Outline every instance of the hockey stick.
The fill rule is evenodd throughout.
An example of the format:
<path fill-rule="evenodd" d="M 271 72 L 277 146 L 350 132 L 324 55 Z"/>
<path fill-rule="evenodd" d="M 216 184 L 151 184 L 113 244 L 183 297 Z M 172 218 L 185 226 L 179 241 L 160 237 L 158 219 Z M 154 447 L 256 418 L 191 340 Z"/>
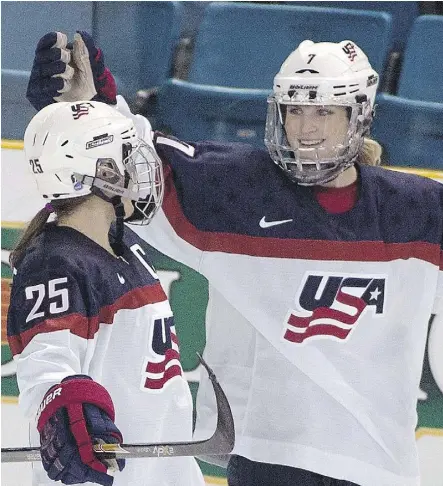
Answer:
<path fill-rule="evenodd" d="M 200 441 L 144 444 L 94 444 L 94 452 L 99 453 L 115 453 L 117 458 L 170 457 L 184 456 L 217 455 L 229 454 L 234 447 L 235 435 L 233 418 L 229 403 L 214 373 L 200 355 L 198 355 L 200 361 L 207 371 L 215 393 L 218 417 L 216 430 L 212 436 L 208 439 Z M 1 462 L 11 462 L 40 461 L 39 447 L 26 447 L 22 448 L 1 448 Z"/>

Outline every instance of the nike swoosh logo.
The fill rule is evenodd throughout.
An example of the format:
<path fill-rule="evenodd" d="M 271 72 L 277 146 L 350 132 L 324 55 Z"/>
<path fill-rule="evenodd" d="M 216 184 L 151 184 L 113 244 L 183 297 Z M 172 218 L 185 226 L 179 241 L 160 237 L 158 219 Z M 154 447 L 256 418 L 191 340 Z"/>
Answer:
<path fill-rule="evenodd" d="M 124 284 L 125 282 L 125 280 L 123 276 L 121 276 L 118 272 L 117 274 L 118 278 L 121 284 Z"/>
<path fill-rule="evenodd" d="M 259 225 L 262 228 L 266 228 L 291 222 L 294 220 L 292 219 L 281 220 L 275 221 L 267 221 L 266 222 L 265 217 L 264 217 L 260 220 Z"/>

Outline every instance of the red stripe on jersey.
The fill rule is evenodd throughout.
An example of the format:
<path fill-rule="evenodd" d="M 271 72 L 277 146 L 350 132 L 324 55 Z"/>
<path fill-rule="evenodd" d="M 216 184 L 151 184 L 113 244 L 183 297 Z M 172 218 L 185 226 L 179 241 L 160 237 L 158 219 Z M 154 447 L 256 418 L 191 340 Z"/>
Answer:
<path fill-rule="evenodd" d="M 382 262 L 403 259 L 415 258 L 439 265 L 441 259 L 439 245 L 420 241 L 404 243 L 387 243 L 380 241 L 341 241 L 271 238 L 250 236 L 231 233 L 200 231 L 188 221 L 183 213 L 172 178 L 169 174 L 170 170 L 165 170 L 165 196 L 163 207 L 166 217 L 178 236 L 200 250 L 205 251 L 218 251 L 228 253 L 249 255 L 261 257 L 286 258 L 328 261 L 367 261 Z"/>
<path fill-rule="evenodd" d="M 174 359 L 180 360 L 180 355 L 178 351 L 171 349 L 166 350 L 166 351 L 164 359 L 160 362 L 148 362 L 147 366 L 146 367 L 146 372 L 155 373 L 162 373 L 165 371 L 166 365 L 169 362 Z"/>
<path fill-rule="evenodd" d="M 165 371 L 163 378 L 157 379 L 147 378 L 145 381 L 145 388 L 157 390 L 163 388 L 166 382 L 174 377 L 182 375 L 182 371 L 181 366 L 177 365 L 173 365 Z"/>
<path fill-rule="evenodd" d="M 326 335 L 333 336 L 337 338 L 342 340 L 346 338 L 349 333 L 350 333 L 351 329 L 343 329 L 336 326 L 324 324 L 314 325 L 307 328 L 305 332 L 299 333 L 286 330 L 284 337 L 287 340 L 297 343 L 301 343 L 307 338 L 319 335 L 323 336 Z"/>
<path fill-rule="evenodd" d="M 75 313 L 52 319 L 47 319 L 39 324 L 23 332 L 18 335 L 8 336 L 8 342 L 13 355 L 20 354 L 26 346 L 32 339 L 37 334 L 69 329 L 71 333 L 85 339 L 93 339 L 95 334 L 98 330 L 99 324 L 112 324 L 115 313 L 120 310 L 125 309 L 136 309 L 149 304 L 165 301 L 167 297 L 159 282 L 154 285 L 141 287 L 132 290 L 122 296 L 112 304 L 102 307 L 98 315 L 89 318 L 79 313 Z"/>

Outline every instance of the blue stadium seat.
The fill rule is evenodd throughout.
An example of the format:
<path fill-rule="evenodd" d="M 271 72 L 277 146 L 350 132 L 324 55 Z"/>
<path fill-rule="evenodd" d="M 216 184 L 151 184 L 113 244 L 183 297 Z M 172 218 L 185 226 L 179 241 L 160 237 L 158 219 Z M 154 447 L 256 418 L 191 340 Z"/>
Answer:
<path fill-rule="evenodd" d="M 405 99 L 397 96 L 382 93 L 377 96 L 376 101 L 377 105 L 376 114 L 371 135 L 384 147 L 384 163 L 391 166 L 414 167 L 443 170 L 443 104 L 439 103 Z"/>
<path fill-rule="evenodd" d="M 384 147 L 388 164 L 398 166 L 443 169 L 443 52 L 443 16 L 425 15 L 417 18 L 412 28 L 404 54 L 404 60 L 400 75 L 397 96 L 384 93 L 378 95 L 376 117 L 373 128 L 373 135 Z"/>
<path fill-rule="evenodd" d="M 408 39 L 400 75 L 397 95 L 402 97 L 410 99 L 443 103 L 443 16 L 437 15 L 422 15 L 414 23 L 411 33 Z"/>
<path fill-rule="evenodd" d="M 285 58 L 305 39 L 336 42 L 347 39 L 354 41 L 366 52 L 372 65 L 378 72 L 382 72 L 391 46 L 392 32 L 392 16 L 384 12 L 371 12 L 341 9 L 319 8 L 296 6 L 259 4 L 235 2 L 214 2 L 206 8 L 196 39 L 192 62 L 189 73 L 188 81 L 199 84 L 216 85 L 243 88 L 269 89 L 272 85 L 273 78 Z"/>
<path fill-rule="evenodd" d="M 176 79 L 170 79 L 161 88 L 159 95 L 159 109 L 162 121 L 162 129 L 177 136 L 186 141 L 211 140 L 239 142 L 244 142 L 263 147 L 264 132 L 267 108 L 266 98 L 270 91 L 258 89 L 243 89 L 195 84 Z"/>
<path fill-rule="evenodd" d="M 66 32 L 71 38 L 76 28 L 91 31 L 93 6 L 91 2 L 69 2 L 61 8 L 59 2 L 47 1 L 40 2 L 4 2 L 1 6 L 2 11 L 1 20 L 1 58 L 2 72 L 1 81 L 2 85 L 1 96 L 1 137 L 9 139 L 22 139 L 27 124 L 35 113 L 35 111 L 25 97 L 28 79 L 34 56 L 34 49 L 41 36 L 50 31 L 57 30 Z"/>
<path fill-rule="evenodd" d="M 94 22 L 93 35 L 96 42 L 104 50 L 106 63 L 117 80 L 119 92 L 127 97 L 133 97 L 137 90 L 157 87 L 171 75 L 174 50 L 179 42 L 183 12 L 183 7 L 179 1 L 155 2 L 150 1 L 142 2 L 121 2 L 107 1 L 105 2 L 94 2 Z"/>
<path fill-rule="evenodd" d="M 391 14 L 393 20 L 392 50 L 400 52 L 404 50 L 406 41 L 413 23 L 420 13 L 419 2 L 409 1 L 291 1 L 287 4 L 296 5 L 302 5 L 306 7 L 342 8 L 358 10 L 375 11 L 383 11 Z"/>
<path fill-rule="evenodd" d="M 1 133 L 2 139 L 14 139 L 19 140 L 23 139 L 25 128 L 35 114 L 37 112 L 28 101 L 25 96 L 29 77 L 29 71 L 25 71 L 8 69 L 1 69 L 1 100 L 2 104 L 1 111 Z"/>
<path fill-rule="evenodd" d="M 359 12 L 342 9 L 307 8 L 298 6 L 255 4 L 232 2 L 214 2 L 207 7 L 197 36 L 192 63 L 187 81 L 171 79 L 162 86 L 158 94 L 159 110 L 159 128 L 166 126 L 175 136 L 188 140 L 201 140 L 206 139 L 249 142 L 262 147 L 266 112 L 266 98 L 272 87 L 274 77 L 284 59 L 304 40 L 309 38 L 315 41 L 337 41 L 352 39 L 367 52 L 373 65 L 379 70 L 383 67 L 389 50 L 392 28 L 390 15 L 383 12 Z"/>

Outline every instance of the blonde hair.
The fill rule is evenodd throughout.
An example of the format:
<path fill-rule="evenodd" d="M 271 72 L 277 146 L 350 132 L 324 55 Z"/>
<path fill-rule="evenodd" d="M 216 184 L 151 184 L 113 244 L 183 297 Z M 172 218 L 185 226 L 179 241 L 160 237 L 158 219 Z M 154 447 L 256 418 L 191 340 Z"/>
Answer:
<path fill-rule="evenodd" d="M 380 165 L 381 161 L 382 149 L 381 145 L 376 141 L 372 139 L 365 137 L 363 145 L 359 155 L 359 161 L 361 164 L 375 166 Z"/>

